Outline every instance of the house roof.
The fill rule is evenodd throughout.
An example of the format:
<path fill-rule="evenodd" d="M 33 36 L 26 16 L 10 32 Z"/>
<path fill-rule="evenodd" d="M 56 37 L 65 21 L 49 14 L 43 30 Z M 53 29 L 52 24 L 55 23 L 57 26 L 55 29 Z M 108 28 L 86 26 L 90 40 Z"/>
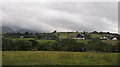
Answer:
<path fill-rule="evenodd" d="M 77 34 L 76 38 L 82 38 L 85 37 L 80 34 Z"/>

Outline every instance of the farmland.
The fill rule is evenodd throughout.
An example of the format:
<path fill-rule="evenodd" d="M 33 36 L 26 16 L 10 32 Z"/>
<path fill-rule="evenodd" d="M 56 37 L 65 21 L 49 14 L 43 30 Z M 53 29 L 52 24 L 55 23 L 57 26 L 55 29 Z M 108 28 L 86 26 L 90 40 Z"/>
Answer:
<path fill-rule="evenodd" d="M 117 65 L 118 61 L 118 52 L 120 51 L 118 47 L 120 46 L 119 43 L 120 35 L 109 33 L 110 34 L 104 33 L 98 33 L 72 32 L 63 32 L 45 33 L 38 33 L 34 34 L 32 33 L 27 32 L 23 33 L 8 33 L 3 35 L 2 38 L 2 51 L 3 49 L 2 56 L 2 64 L 5 65 L 96 65 Z M 118 38 L 118 40 L 114 40 L 111 38 Z M 104 38 L 104 37 L 106 38 L 107 36 L 107 39 L 100 39 L 101 37 Z M 86 39 L 78 39 L 84 37 Z"/>
<path fill-rule="evenodd" d="M 111 45 L 114 45 L 119 42 L 116 40 L 100 40 L 103 42 Z M 44 43 L 43 44 L 47 42 L 51 43 L 55 43 L 57 41 L 55 40 L 36 40 L 40 43 Z M 25 38 L 19 39 L 21 38 L 16 38 L 13 40 L 23 40 L 28 41 L 32 39 L 34 38 Z M 89 40 L 77 40 L 77 42 L 81 42 L 87 44 L 88 41 L 91 41 Z"/>
<path fill-rule="evenodd" d="M 116 65 L 118 62 L 118 53 L 104 53 L 100 52 L 102 53 L 88 52 L 70 52 L 54 51 L 4 51 L 2 52 L 2 56 L 3 60 L 2 61 L 3 65 L 95 65 L 93 64 L 100 65 Z"/>

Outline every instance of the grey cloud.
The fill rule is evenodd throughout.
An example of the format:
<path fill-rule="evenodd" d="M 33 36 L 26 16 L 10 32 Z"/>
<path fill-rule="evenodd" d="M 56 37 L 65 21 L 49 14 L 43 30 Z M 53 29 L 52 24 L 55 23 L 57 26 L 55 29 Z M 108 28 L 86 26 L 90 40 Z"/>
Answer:
<path fill-rule="evenodd" d="M 28 29 L 32 30 L 39 31 L 49 32 L 54 30 L 63 31 L 95 31 L 93 30 L 101 31 L 118 32 L 117 30 L 118 28 L 118 12 L 117 3 L 111 2 L 100 2 L 102 3 L 96 2 L 98 3 L 94 2 L 83 3 L 79 2 L 60 2 L 49 2 L 47 3 L 4 3 L 2 8 L 3 26 L 6 26 L 11 27 L 16 30 L 19 29 Z"/>

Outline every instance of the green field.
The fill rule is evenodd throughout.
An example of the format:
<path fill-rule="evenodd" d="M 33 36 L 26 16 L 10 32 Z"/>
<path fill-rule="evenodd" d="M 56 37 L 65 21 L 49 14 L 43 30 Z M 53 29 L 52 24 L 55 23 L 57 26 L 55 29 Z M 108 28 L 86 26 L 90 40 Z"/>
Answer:
<path fill-rule="evenodd" d="M 102 40 L 102 42 L 104 42 L 110 45 L 115 45 L 119 42 L 116 40 Z"/>
<path fill-rule="evenodd" d="M 58 41 L 54 40 L 36 40 L 40 43 L 48 43 L 46 42 L 50 43 L 54 43 Z"/>
<path fill-rule="evenodd" d="M 54 35 L 58 35 L 61 40 L 61 38 L 68 38 L 68 34 L 69 36 L 76 36 L 77 34 L 82 34 L 79 32 L 80 33 L 72 32 L 72 33 L 67 33 L 67 32 L 58 32 L 58 33 L 54 33 Z M 58 35 L 59 34 L 59 35 Z"/>
<path fill-rule="evenodd" d="M 94 38 L 98 38 L 102 36 L 103 35 L 97 34 L 89 34 Z"/>
<path fill-rule="evenodd" d="M 79 42 L 87 44 L 89 42 L 87 41 L 91 41 L 89 40 L 77 40 L 78 44 Z"/>
<path fill-rule="evenodd" d="M 3 65 L 116 65 L 118 62 L 118 54 L 116 53 L 102 53 L 86 52 L 69 52 L 53 51 L 3 51 L 2 54 L 2 61 Z"/>
<path fill-rule="evenodd" d="M 14 40 L 31 40 L 35 38 L 33 38 L 14 38 Z"/>

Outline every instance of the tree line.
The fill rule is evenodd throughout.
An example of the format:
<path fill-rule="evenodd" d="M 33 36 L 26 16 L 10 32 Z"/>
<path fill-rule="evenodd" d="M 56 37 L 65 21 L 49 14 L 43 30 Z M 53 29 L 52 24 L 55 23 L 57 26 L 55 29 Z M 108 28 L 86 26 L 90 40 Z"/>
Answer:
<path fill-rule="evenodd" d="M 70 39 L 66 39 L 56 40 L 56 42 L 52 43 L 48 42 L 44 43 L 40 43 L 36 40 L 17 40 L 10 38 L 3 38 L 2 41 L 2 50 L 5 51 L 67 51 L 80 52 L 93 51 L 108 52 L 120 52 L 120 42 L 119 42 L 115 45 L 110 45 L 99 40 L 94 39 L 87 42 L 87 44 L 80 42 L 75 41 L 77 40 Z"/>

